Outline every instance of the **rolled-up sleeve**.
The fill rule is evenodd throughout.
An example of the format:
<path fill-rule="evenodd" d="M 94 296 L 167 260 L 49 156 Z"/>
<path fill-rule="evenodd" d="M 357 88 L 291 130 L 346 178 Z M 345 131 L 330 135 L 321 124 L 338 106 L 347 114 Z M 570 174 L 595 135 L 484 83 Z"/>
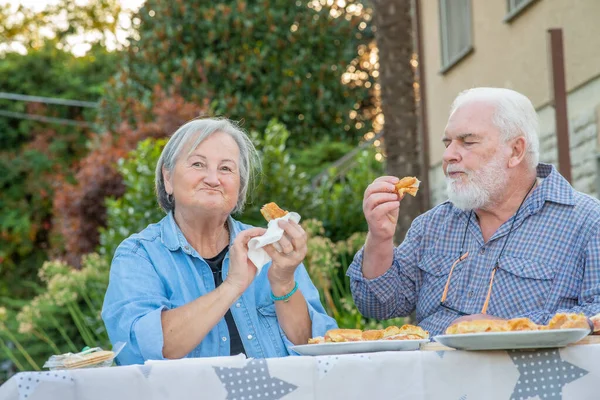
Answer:
<path fill-rule="evenodd" d="M 338 327 L 335 319 L 329 316 L 325 310 L 320 300 L 319 293 L 317 289 L 312 282 L 303 264 L 300 264 L 295 273 L 295 278 L 298 284 L 298 288 L 302 293 L 306 301 L 309 315 L 312 323 L 312 337 L 324 336 L 327 331 Z M 290 355 L 298 354 L 291 349 L 295 344 L 290 341 L 280 325 L 280 332 L 287 350 Z"/>
<path fill-rule="evenodd" d="M 350 279 L 350 285 L 353 299 L 358 309 L 364 316 L 380 320 L 409 315 L 413 310 L 416 304 L 417 293 L 420 276 L 417 265 L 421 235 L 420 231 L 421 219 L 416 218 L 401 245 L 394 248 L 394 254 L 392 264 L 388 270 L 380 276 L 373 279 L 365 278 L 362 271 L 362 266 L 364 254 L 364 247 L 356 254 L 347 271 L 347 275 Z"/>
<path fill-rule="evenodd" d="M 143 363 L 147 359 L 164 359 L 162 352 L 163 344 L 163 335 L 161 317 L 161 311 L 172 308 L 167 296 L 164 286 L 153 265 L 140 249 L 130 248 L 130 246 L 123 246 L 118 249 L 112 262 L 108 287 L 104 301 L 102 316 L 112 343 L 125 341 L 126 345 L 118 357 L 121 364 Z"/>

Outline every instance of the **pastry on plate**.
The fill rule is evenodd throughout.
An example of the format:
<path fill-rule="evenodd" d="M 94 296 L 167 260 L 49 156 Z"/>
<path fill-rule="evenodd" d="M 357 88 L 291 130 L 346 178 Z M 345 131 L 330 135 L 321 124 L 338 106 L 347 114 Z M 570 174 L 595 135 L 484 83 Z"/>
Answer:
<path fill-rule="evenodd" d="M 585 329 L 589 329 L 590 327 L 586 316 L 582 314 L 576 314 L 558 313 L 549 321 L 548 325 L 549 329 L 567 329 L 576 328 Z"/>
<path fill-rule="evenodd" d="M 358 329 L 333 329 L 326 332 L 324 339 L 326 343 L 334 342 L 335 343 L 341 342 L 362 341 L 362 330 Z"/>

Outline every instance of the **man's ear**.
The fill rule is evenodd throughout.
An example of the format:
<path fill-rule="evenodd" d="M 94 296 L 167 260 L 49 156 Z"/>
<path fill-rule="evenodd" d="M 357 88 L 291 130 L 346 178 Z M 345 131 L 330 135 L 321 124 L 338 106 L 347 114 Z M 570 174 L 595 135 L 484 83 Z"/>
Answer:
<path fill-rule="evenodd" d="M 170 174 L 163 166 L 162 168 L 162 172 L 165 189 L 166 193 L 169 194 L 173 194 L 173 186 L 171 180 Z"/>
<path fill-rule="evenodd" d="M 527 149 L 527 142 L 523 136 L 519 136 L 519 137 L 512 139 L 510 145 L 511 152 L 510 157 L 508 163 L 509 168 L 513 168 L 520 164 L 523 160 L 525 156 Z"/>

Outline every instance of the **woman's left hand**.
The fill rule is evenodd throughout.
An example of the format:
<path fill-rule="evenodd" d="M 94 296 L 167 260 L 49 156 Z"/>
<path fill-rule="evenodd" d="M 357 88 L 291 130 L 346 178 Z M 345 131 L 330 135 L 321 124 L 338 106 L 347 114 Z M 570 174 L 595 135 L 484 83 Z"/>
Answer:
<path fill-rule="evenodd" d="M 299 264 L 303 261 L 307 253 L 307 235 L 303 228 L 298 224 L 292 221 L 286 221 L 282 220 L 277 222 L 284 231 L 284 234 L 278 243 L 282 249 L 281 253 L 277 251 L 273 245 L 263 247 L 267 253 L 272 259 L 272 264 L 268 271 L 268 278 L 272 286 L 273 293 L 282 292 L 288 293 L 294 286 L 294 273 Z"/>

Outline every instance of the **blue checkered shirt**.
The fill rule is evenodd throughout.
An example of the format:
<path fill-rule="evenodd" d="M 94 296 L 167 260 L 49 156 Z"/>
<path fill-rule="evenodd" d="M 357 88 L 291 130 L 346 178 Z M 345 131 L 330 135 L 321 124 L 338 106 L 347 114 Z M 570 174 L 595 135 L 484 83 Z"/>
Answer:
<path fill-rule="evenodd" d="M 574 190 L 569 184 L 550 164 L 539 164 L 537 173 L 542 182 L 523 203 L 499 263 L 493 283 L 488 314 L 504 318 L 527 317 L 540 324 L 546 324 L 556 312 L 583 313 L 589 317 L 600 312 L 600 201 Z M 469 221 L 469 212 L 461 211 L 446 201 L 415 219 L 404 241 L 394 249 L 393 265 L 383 275 L 371 280 L 364 277 L 361 270 L 364 248 L 358 252 L 348 270 L 354 300 L 362 315 L 380 320 L 409 315 L 415 308 L 417 322 L 433 336 L 444 332 L 454 319 L 466 314 L 477 314 L 481 312 L 487 293 L 493 269 L 515 216 L 506 221 L 485 244 L 475 215 Z M 468 257 L 456 266 L 452 275 L 446 300 L 443 307 L 440 301 L 452 265 L 458 257 L 466 230 L 464 252 L 468 251 Z"/>

